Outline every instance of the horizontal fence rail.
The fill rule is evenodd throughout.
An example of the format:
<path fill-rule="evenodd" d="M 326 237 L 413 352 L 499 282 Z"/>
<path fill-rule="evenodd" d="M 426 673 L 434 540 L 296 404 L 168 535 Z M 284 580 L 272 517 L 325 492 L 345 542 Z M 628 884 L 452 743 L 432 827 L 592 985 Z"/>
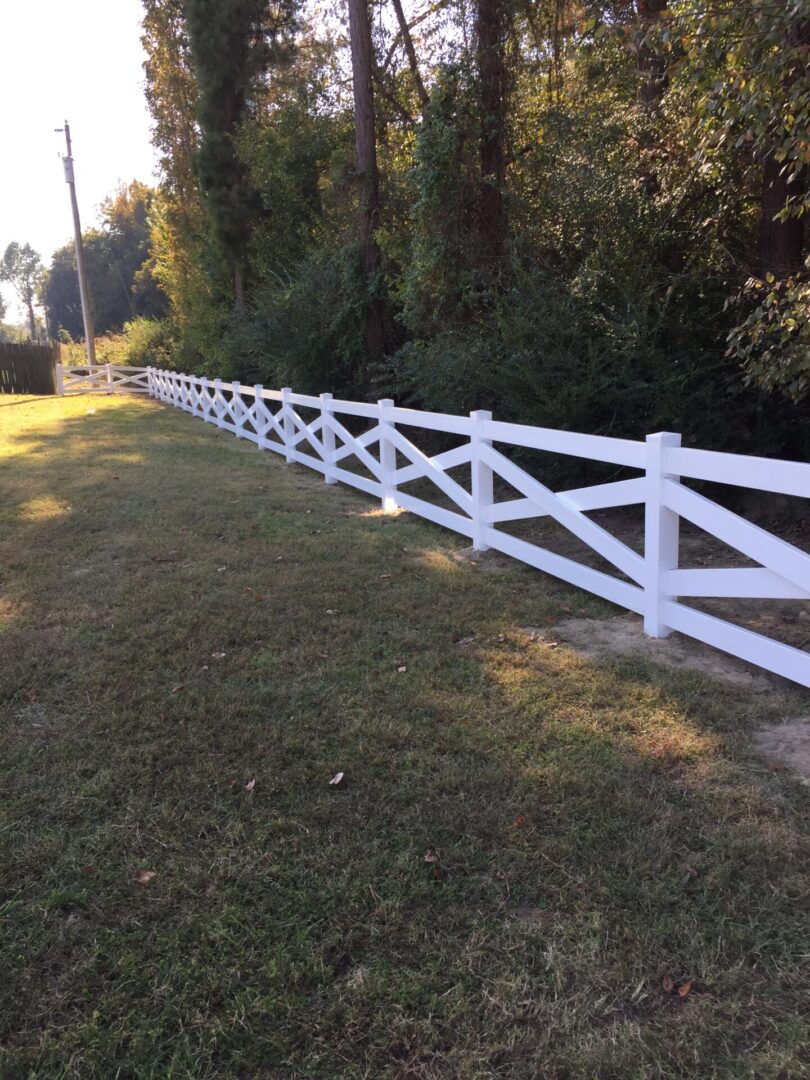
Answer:
<path fill-rule="evenodd" d="M 85 367 L 66 367 L 58 364 L 56 369 L 57 389 L 58 394 L 68 394 L 93 392 L 106 393 L 123 392 L 149 394 L 149 367 L 131 367 L 108 364 L 97 365 L 92 369 Z"/>
<path fill-rule="evenodd" d="M 684 480 L 706 481 L 810 498 L 810 464 L 682 448 L 679 434 L 653 433 L 642 442 L 493 421 L 491 413 L 477 410 L 466 417 L 396 407 L 392 400 L 367 403 L 274 390 L 148 368 L 146 378 L 147 391 L 156 398 L 322 474 L 327 484 L 343 482 L 380 499 L 384 510 L 405 509 L 470 538 L 474 549 L 499 551 L 643 616 L 645 633 L 660 639 L 675 630 L 810 688 L 810 654 L 707 613 L 682 601 L 691 598 L 810 599 L 810 555 L 683 484 Z M 504 450 L 517 446 L 636 469 L 639 476 L 556 493 L 509 459 Z M 548 515 L 604 559 L 611 569 L 603 572 L 498 529 L 503 523 Z M 679 567 L 679 527 L 684 518 L 757 564 L 753 567 L 687 568 Z M 644 506 L 644 551 L 641 555 L 588 516 L 591 511 L 632 505 Z M 440 432 L 464 440 L 457 447 L 429 456 L 407 437 L 412 428 Z M 425 479 L 443 494 L 452 508 L 437 505 L 402 489 L 411 482 Z M 512 497 L 495 499 L 495 479 L 512 488 Z M 459 468 L 464 468 L 467 487 L 449 474 Z M 346 427 L 357 428 L 357 419 L 369 422 L 360 435 Z"/>

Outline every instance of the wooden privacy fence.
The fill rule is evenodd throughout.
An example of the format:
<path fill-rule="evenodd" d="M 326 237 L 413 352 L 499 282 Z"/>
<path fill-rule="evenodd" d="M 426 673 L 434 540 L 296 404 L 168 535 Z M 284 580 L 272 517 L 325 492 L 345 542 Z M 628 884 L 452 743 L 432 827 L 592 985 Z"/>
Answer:
<path fill-rule="evenodd" d="M 791 496 L 810 497 L 810 464 L 683 448 L 676 433 L 649 434 L 644 442 L 568 432 L 496 421 L 485 410 L 459 416 L 396 407 L 389 399 L 373 404 L 334 399 L 330 394 L 311 396 L 201 378 L 152 368 L 147 371 L 148 393 L 160 400 L 323 474 L 326 484 L 343 482 L 381 499 L 384 510 L 403 508 L 470 538 L 476 550 L 495 549 L 643 616 L 646 634 L 665 638 L 673 629 L 810 688 L 810 654 L 709 614 L 683 601 L 695 598 L 810 599 L 810 555 L 692 489 L 683 480 L 705 481 Z M 509 459 L 502 450 L 509 447 L 527 448 L 625 467 L 639 473 L 634 477 L 556 493 Z M 613 568 L 608 572 L 600 571 L 503 531 L 504 523 L 549 515 L 597 553 Z M 754 562 L 751 567 L 687 568 L 679 567 L 679 525 L 682 517 Z M 586 515 L 592 511 L 637 504 L 645 508 L 644 551 L 640 554 Z M 460 445 L 429 457 L 402 430 L 438 431 L 463 440 Z M 424 477 L 455 507 L 450 510 L 401 489 Z M 353 434 L 340 418 L 365 421 L 370 425 L 361 434 Z M 511 497 L 495 499 L 495 478 L 512 488 Z M 469 488 L 448 474 L 462 466 L 467 473 Z M 360 471 L 348 470 L 349 458 Z M 300 411 L 316 414 L 306 421 Z"/>
<path fill-rule="evenodd" d="M 55 367 L 59 354 L 59 344 L 42 345 L 31 342 L 22 343 L 0 343 L 0 393 L 29 394 L 38 394 L 47 395 L 56 393 Z"/>
<path fill-rule="evenodd" d="M 108 393 L 124 391 L 149 394 L 148 375 L 149 369 L 144 367 L 131 367 L 108 364 L 97 365 L 92 370 L 87 367 L 64 367 L 60 365 L 56 368 L 57 389 L 59 394 L 67 394 L 93 392 Z"/>

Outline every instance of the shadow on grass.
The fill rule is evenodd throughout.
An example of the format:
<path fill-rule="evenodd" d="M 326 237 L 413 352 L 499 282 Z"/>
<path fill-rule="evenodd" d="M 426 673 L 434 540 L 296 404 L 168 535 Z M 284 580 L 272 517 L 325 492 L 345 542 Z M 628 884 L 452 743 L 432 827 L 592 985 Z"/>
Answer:
<path fill-rule="evenodd" d="M 674 675 L 638 659 L 600 665 L 529 641 L 516 627 L 556 622 L 562 614 L 606 616 L 608 606 L 518 564 L 477 569 L 454 557 L 458 539 L 410 517 L 370 515 L 371 501 L 177 414 L 138 402 L 65 418 L 59 431 L 16 435 L 12 446 L 38 446 L 0 465 L 0 484 L 27 513 L 1 523 L 0 574 L 13 609 L 0 632 L 3 765 L 4 983 L 0 993 L 4 1068 L 9 1076 L 360 1077 L 799 1076 L 806 1061 L 807 793 L 746 757 L 746 735 L 759 722 L 807 704 L 803 694 L 752 699 L 695 675 Z M 30 517 L 30 507 L 69 505 L 60 517 Z M 147 886 L 132 881 L 142 868 L 156 873 Z"/>

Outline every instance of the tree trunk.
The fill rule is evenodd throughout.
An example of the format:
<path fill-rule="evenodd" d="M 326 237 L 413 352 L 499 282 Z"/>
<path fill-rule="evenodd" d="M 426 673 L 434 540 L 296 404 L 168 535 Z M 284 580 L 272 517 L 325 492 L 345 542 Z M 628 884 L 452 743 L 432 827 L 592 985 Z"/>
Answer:
<path fill-rule="evenodd" d="M 363 275 L 370 284 L 380 271 L 381 259 L 375 233 L 380 223 L 379 182 L 377 165 L 375 109 L 372 75 L 373 65 L 371 30 L 367 0 L 348 0 L 352 66 L 357 166 L 359 189 L 359 227 L 361 259 Z M 371 286 L 374 292 L 369 305 L 366 332 L 368 359 L 374 361 L 382 355 L 384 344 L 383 311 L 376 281 Z"/>
<path fill-rule="evenodd" d="M 35 316 L 33 305 L 33 300 L 31 295 L 26 295 L 26 303 L 28 314 L 30 332 L 32 343 L 37 340 Z"/>
<path fill-rule="evenodd" d="M 506 76 L 504 54 L 504 42 L 506 23 L 503 0 L 477 0 L 476 11 L 477 57 L 481 120 L 479 153 L 481 176 L 478 212 L 478 223 L 484 263 L 498 262 L 506 254 L 507 222 L 504 194 L 506 169 L 505 156 L 505 114 Z"/>
<path fill-rule="evenodd" d="M 668 85 L 668 77 L 665 57 L 646 43 L 646 37 L 652 25 L 660 19 L 661 14 L 668 6 L 668 0 L 637 0 L 636 9 L 639 20 L 637 62 L 640 80 L 637 94 L 639 103 L 650 110 L 656 109 Z"/>
<path fill-rule="evenodd" d="M 429 97 L 422 80 L 415 49 L 409 27 L 402 7 L 401 0 L 392 0 L 409 63 L 414 85 L 423 111 L 429 102 Z"/>
<path fill-rule="evenodd" d="M 761 204 L 762 208 L 759 237 L 759 273 L 763 278 L 768 272 L 780 280 L 801 269 L 803 264 L 804 236 L 804 218 L 791 216 L 785 220 L 775 220 L 777 213 L 785 207 L 789 198 L 801 195 L 806 183 L 806 170 L 790 184 L 782 172 L 782 164 L 774 160 L 772 155 L 765 161 Z"/>
<path fill-rule="evenodd" d="M 244 314 L 246 308 L 244 278 L 241 266 L 238 263 L 234 265 L 233 274 L 235 305 L 236 311 L 240 314 Z"/>

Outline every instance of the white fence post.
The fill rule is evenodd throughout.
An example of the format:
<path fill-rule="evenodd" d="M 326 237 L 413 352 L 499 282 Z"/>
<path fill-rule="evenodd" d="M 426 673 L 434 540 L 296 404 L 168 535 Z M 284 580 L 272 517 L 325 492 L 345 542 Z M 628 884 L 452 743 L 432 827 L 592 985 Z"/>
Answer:
<path fill-rule="evenodd" d="M 473 528 L 472 547 L 481 553 L 490 549 L 484 540 L 485 531 L 488 526 L 487 512 L 494 500 L 493 470 L 482 460 L 480 450 L 482 446 L 491 445 L 491 440 L 482 438 L 482 431 L 485 424 L 493 419 L 491 412 L 486 410 L 479 410 L 470 412 L 470 417 L 473 422 L 471 436 L 471 492 L 473 504 L 473 513 L 472 520 Z"/>
<path fill-rule="evenodd" d="M 107 387 L 108 393 L 113 393 L 113 382 L 112 367 L 111 363 L 107 363 L 105 366 Z"/>
<path fill-rule="evenodd" d="M 238 408 L 239 419 L 233 416 L 233 421 L 236 427 L 236 437 L 240 439 L 244 437 L 243 433 L 244 417 L 243 400 L 241 394 L 241 383 L 235 379 L 231 384 L 232 392 L 232 403 L 231 401 L 232 411 Z"/>
<path fill-rule="evenodd" d="M 293 462 L 291 441 L 294 435 L 294 423 L 290 411 L 292 404 L 290 400 L 292 393 L 291 388 L 286 387 L 281 389 L 282 399 L 282 427 L 284 435 L 284 443 L 286 451 L 285 459 L 288 464 Z"/>
<path fill-rule="evenodd" d="M 336 449 L 336 442 L 334 430 L 328 422 L 332 412 L 332 403 L 333 397 L 331 393 L 322 393 L 320 397 L 322 422 L 321 433 L 325 454 L 325 463 L 324 480 L 326 484 L 333 485 L 337 483 L 334 473 L 334 456 Z"/>
<path fill-rule="evenodd" d="M 257 446 L 261 449 L 260 441 L 264 436 L 260 434 L 259 428 L 265 421 L 265 410 L 263 392 L 264 388 L 262 384 L 254 384 L 255 405 L 254 410 L 254 424 L 256 431 Z"/>
<path fill-rule="evenodd" d="M 223 409 L 222 394 L 222 381 L 219 377 L 214 380 L 215 392 L 214 409 L 215 421 L 218 428 L 222 428 L 222 413 Z"/>
<path fill-rule="evenodd" d="M 56 392 L 60 396 L 64 395 L 64 390 L 63 369 L 61 363 L 57 363 L 55 366 Z"/>
<path fill-rule="evenodd" d="M 677 570 L 679 550 L 679 516 L 665 505 L 663 499 L 664 480 L 680 478 L 665 471 L 666 449 L 681 446 L 681 434 L 665 432 L 647 436 L 646 492 L 645 509 L 645 544 L 644 549 L 645 571 L 644 628 L 647 635 L 657 638 L 667 637 L 671 631 L 662 614 L 664 602 L 673 599 L 666 589 L 666 576 L 670 570 Z"/>
<path fill-rule="evenodd" d="M 394 401 L 390 399 L 382 399 L 378 401 L 379 414 L 380 436 L 379 444 L 380 450 L 381 481 L 382 493 L 381 504 L 384 512 L 392 512 L 397 509 L 395 476 L 396 470 L 396 449 L 389 437 L 389 432 L 393 426 L 390 417 L 390 413 L 394 406 Z"/>

